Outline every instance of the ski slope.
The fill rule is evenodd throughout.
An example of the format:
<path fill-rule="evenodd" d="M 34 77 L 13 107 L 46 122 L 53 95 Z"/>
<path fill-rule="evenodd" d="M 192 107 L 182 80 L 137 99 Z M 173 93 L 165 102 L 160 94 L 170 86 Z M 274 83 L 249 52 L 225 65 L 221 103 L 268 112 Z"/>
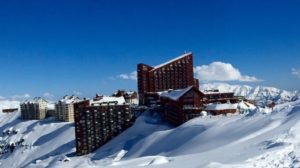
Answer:
<path fill-rule="evenodd" d="M 20 121 L 20 113 L 6 114 L 0 114 L 0 126 L 1 132 L 8 129 L 13 130 L 18 130 L 17 134 L 0 137 L 1 141 L 9 143 L 15 142 L 22 138 L 25 139 L 23 146 L 17 146 L 13 153 L 7 153 L 0 157 L 0 167 L 30 167 L 34 168 L 47 167 L 128 167 L 168 167 L 172 168 L 181 167 L 206 167 L 210 168 L 223 167 L 300 167 L 300 100 L 295 102 L 287 103 L 276 106 L 273 112 L 269 113 L 262 113 L 263 110 L 256 110 L 246 115 L 224 116 L 210 116 L 202 118 L 196 118 L 176 128 L 162 122 L 157 114 L 148 112 L 138 118 L 135 124 L 123 133 L 96 151 L 95 153 L 84 156 L 75 156 L 74 127 L 72 123 L 59 123 L 50 118 L 42 121 Z"/>

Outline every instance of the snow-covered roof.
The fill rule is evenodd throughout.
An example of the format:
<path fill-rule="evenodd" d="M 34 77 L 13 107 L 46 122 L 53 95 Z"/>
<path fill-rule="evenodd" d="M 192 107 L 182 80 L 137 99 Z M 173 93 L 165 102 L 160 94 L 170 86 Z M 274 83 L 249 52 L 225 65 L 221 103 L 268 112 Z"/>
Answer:
<path fill-rule="evenodd" d="M 104 96 L 104 97 L 99 100 L 98 100 L 91 102 L 91 105 L 94 105 L 106 103 L 113 103 L 117 102 L 118 105 L 121 105 L 126 103 L 125 99 L 123 98 L 125 97 L 116 97 Z"/>
<path fill-rule="evenodd" d="M 232 104 L 230 103 L 221 104 L 213 103 L 208 104 L 205 110 L 222 110 L 235 109 L 239 109 L 237 108 L 246 110 L 248 109 L 252 110 L 256 108 L 255 106 L 249 103 L 242 101 L 241 102 Z"/>
<path fill-rule="evenodd" d="M 42 101 L 47 102 L 46 100 L 41 97 L 35 97 L 35 98 L 29 101 L 22 102 L 25 103 L 34 104 L 38 103 Z"/>
<path fill-rule="evenodd" d="M 59 101 L 66 104 L 68 104 L 75 103 L 81 100 L 80 99 L 80 98 L 76 96 L 72 95 L 72 96 L 65 95 L 67 96 L 62 97 L 64 98 Z"/>
<path fill-rule="evenodd" d="M 242 102 L 239 103 L 239 108 L 244 109 L 248 109 L 252 110 L 256 109 L 256 106 L 250 103 L 242 101 Z"/>
<path fill-rule="evenodd" d="M 191 89 L 193 88 L 193 86 L 189 86 L 189 87 L 182 89 L 168 91 L 158 92 L 158 93 L 161 97 L 165 97 L 169 98 L 173 100 L 177 100 Z"/>
<path fill-rule="evenodd" d="M 181 59 L 193 53 L 189 52 L 187 53 L 186 53 L 175 58 L 171 60 L 156 66 L 153 67 L 155 68 L 150 71 L 152 71 L 156 69 L 160 68 L 177 60 Z"/>

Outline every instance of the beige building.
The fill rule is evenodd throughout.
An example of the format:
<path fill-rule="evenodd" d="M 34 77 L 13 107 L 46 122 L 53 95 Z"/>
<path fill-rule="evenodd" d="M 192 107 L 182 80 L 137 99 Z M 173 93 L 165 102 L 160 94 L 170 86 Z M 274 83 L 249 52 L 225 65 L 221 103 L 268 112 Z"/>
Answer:
<path fill-rule="evenodd" d="M 24 120 L 40 120 L 45 118 L 46 116 L 47 110 L 47 106 L 48 102 L 44 99 L 40 97 L 37 97 L 32 100 L 33 101 L 28 101 L 24 102 L 20 105 L 21 109 L 21 118 Z"/>
<path fill-rule="evenodd" d="M 67 95 L 65 96 L 55 104 L 56 118 L 58 121 L 69 122 L 74 122 L 74 103 L 80 101 L 79 97 L 75 96 L 69 96 Z"/>

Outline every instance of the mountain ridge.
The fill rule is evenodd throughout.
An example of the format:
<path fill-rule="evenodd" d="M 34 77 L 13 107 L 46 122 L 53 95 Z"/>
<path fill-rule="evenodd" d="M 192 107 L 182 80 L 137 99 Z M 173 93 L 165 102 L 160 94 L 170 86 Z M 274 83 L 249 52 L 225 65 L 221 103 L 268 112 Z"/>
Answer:
<path fill-rule="evenodd" d="M 273 87 L 269 87 L 261 86 L 252 87 L 247 85 L 232 85 L 225 83 L 205 83 L 207 84 L 202 84 L 200 87 L 201 90 L 208 90 L 217 89 L 222 92 L 233 92 L 237 96 L 243 96 L 251 100 L 256 100 L 258 105 L 261 106 L 266 106 L 270 100 L 278 104 L 295 101 L 300 99 L 300 92 L 298 91 L 289 91 Z"/>

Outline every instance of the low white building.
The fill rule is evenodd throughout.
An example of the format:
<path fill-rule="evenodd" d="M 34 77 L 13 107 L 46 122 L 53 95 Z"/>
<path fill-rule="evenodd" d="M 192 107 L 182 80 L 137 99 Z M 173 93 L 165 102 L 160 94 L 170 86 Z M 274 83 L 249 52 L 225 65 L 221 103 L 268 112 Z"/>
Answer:
<path fill-rule="evenodd" d="M 233 113 L 244 113 L 250 110 L 254 110 L 256 107 L 253 105 L 247 102 L 242 101 L 238 103 L 222 103 L 224 104 L 218 103 L 211 103 L 206 106 L 205 111 L 206 111 L 214 115 L 224 114 Z"/>

